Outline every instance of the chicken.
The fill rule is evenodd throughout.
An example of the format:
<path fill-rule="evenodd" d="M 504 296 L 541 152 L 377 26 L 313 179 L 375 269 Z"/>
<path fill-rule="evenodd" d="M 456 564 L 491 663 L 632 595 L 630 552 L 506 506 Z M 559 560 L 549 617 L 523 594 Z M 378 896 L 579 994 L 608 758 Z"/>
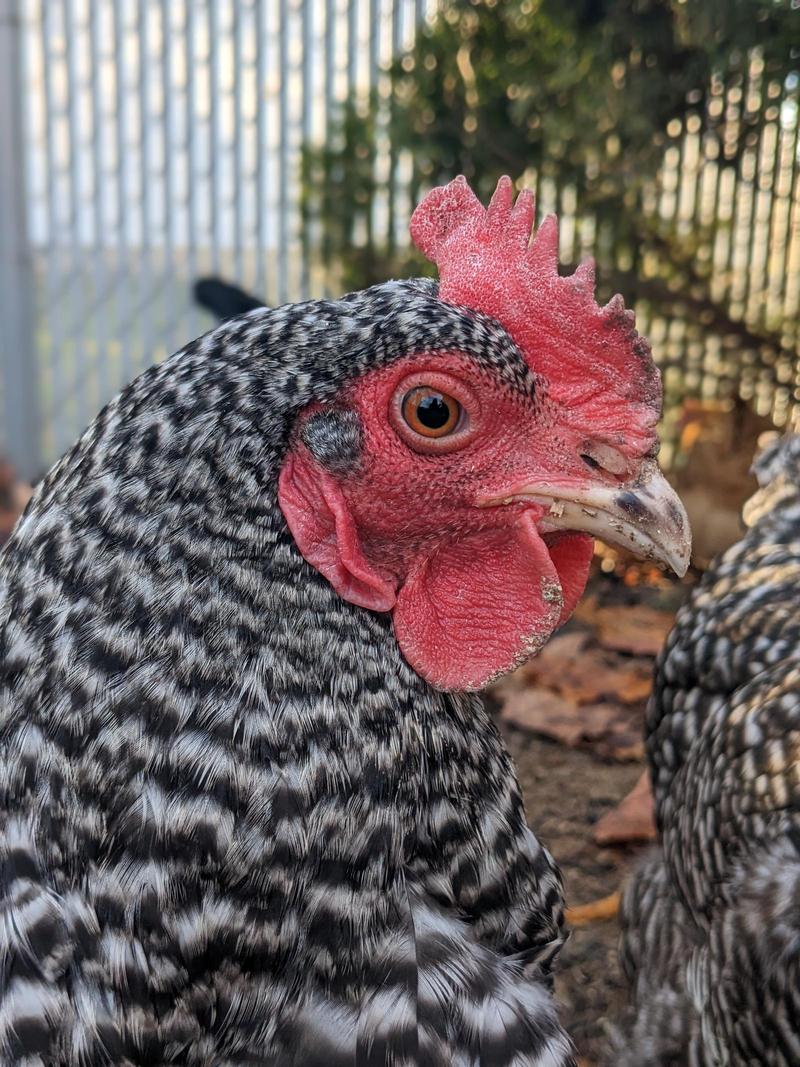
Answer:
<path fill-rule="evenodd" d="M 800 575 L 800 436 L 791 436 L 767 447 L 754 466 L 760 488 L 744 510 L 749 533 L 714 563 L 678 617 L 657 666 L 655 687 L 647 722 L 649 758 L 661 847 L 635 874 L 622 897 L 622 962 L 633 984 L 636 1016 L 632 1038 L 614 1062 L 637 1067 L 765 1065 L 795 1066 L 800 1063 L 800 715 L 797 582 Z"/>
<path fill-rule="evenodd" d="M 534 653 L 572 610 L 586 583 L 594 532 L 685 569 L 689 550 L 685 516 L 653 460 L 660 394 L 658 372 L 618 298 L 602 309 L 593 302 L 590 267 L 566 279 L 557 274 L 555 220 L 544 223 L 529 249 L 533 202 L 503 180 L 486 212 L 462 179 L 428 194 L 411 221 L 415 243 L 438 263 L 441 280 L 392 282 L 336 300 L 259 310 L 226 323 L 144 374 L 109 404 L 41 485 L 2 554 L 0 794 L 3 916 L 0 985 L 0 1061 L 47 1067 L 179 1063 L 189 1066 L 478 1064 L 556 1067 L 574 1062 L 550 994 L 551 966 L 562 939 L 562 888 L 554 862 L 529 829 L 511 762 L 475 690 Z"/>

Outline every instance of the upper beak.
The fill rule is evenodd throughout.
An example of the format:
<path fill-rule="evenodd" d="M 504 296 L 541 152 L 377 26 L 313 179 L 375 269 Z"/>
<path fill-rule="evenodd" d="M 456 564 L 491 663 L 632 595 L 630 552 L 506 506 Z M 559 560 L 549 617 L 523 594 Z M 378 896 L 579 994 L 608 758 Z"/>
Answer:
<path fill-rule="evenodd" d="M 679 576 L 684 576 L 689 564 L 691 549 L 691 536 L 687 514 L 680 500 L 654 461 L 646 461 L 634 479 L 619 485 L 595 485 L 588 488 L 546 485 L 526 486 L 502 497 L 503 503 L 528 499 L 548 506 L 548 510 L 538 524 L 542 533 L 559 529 L 587 532 L 611 545 L 627 549 L 642 559 L 652 559 L 667 565 Z"/>

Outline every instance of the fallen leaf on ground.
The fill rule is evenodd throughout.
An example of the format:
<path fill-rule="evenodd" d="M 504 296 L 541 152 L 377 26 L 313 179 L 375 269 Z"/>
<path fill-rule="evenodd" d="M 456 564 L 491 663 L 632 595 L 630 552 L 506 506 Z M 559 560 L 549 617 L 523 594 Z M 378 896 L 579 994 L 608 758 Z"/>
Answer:
<path fill-rule="evenodd" d="M 600 608 L 594 612 L 594 620 L 598 640 L 604 648 L 640 656 L 656 656 L 662 648 L 664 641 L 674 622 L 674 614 L 642 604 Z"/>
<path fill-rule="evenodd" d="M 528 679 L 543 674 L 550 676 L 556 676 L 567 667 L 572 667 L 581 663 L 591 636 L 586 631 L 571 631 L 563 634 L 558 634 L 549 641 L 536 656 L 526 662 L 517 673 L 521 678 Z"/>
<path fill-rule="evenodd" d="M 619 760 L 639 759 L 643 754 L 643 710 L 607 703 L 602 703 L 582 706 L 545 688 L 530 687 L 516 690 L 505 697 L 501 712 L 501 720 L 518 728 L 539 734 L 573 747 L 585 744 L 601 757 Z"/>
<path fill-rule="evenodd" d="M 496 682 L 489 690 L 490 695 L 501 702 L 524 690 L 534 682 L 539 673 L 549 676 L 557 677 L 570 665 L 577 661 L 591 637 L 586 632 L 574 631 L 555 636 L 538 654 L 515 671 Z"/>
<path fill-rule="evenodd" d="M 593 922 L 608 920 L 617 916 L 620 903 L 620 891 L 616 892 L 585 905 L 566 909 L 565 916 L 566 922 L 571 926 L 580 926 L 587 925 Z"/>
<path fill-rule="evenodd" d="M 584 705 L 578 709 L 583 727 L 583 736 L 588 740 L 596 740 L 606 735 L 615 728 L 620 718 L 620 713 L 624 714 L 623 709 L 616 705 L 608 703 L 600 703 L 596 704 Z"/>
<path fill-rule="evenodd" d="M 608 845 L 653 841 L 656 837 L 652 795 L 648 773 L 644 772 L 628 795 L 613 809 L 600 818 L 594 827 L 593 836 L 596 843 L 603 846 Z"/>
<path fill-rule="evenodd" d="M 527 677 L 533 679 L 540 685 L 552 689 L 565 698 L 580 704 L 598 703 L 608 699 L 628 703 L 638 703 L 648 698 L 652 685 L 652 665 L 649 660 L 640 659 L 628 660 L 597 648 L 584 648 L 567 656 L 535 657 L 524 668 Z"/>
<path fill-rule="evenodd" d="M 635 731 L 610 732 L 607 736 L 600 739 L 592 745 L 592 752 L 601 759 L 619 762 L 641 762 L 645 755 L 645 745 L 641 723 Z"/>
<path fill-rule="evenodd" d="M 592 752 L 601 758 L 624 762 L 641 760 L 644 755 L 644 712 L 641 706 L 623 706 L 616 704 L 602 703 L 600 704 L 579 706 L 579 714 L 583 723 L 583 738 L 591 744 Z"/>
<path fill-rule="evenodd" d="M 490 696 L 501 705 L 501 718 L 515 727 L 537 733 L 573 747 L 585 744 L 599 757 L 619 761 L 640 760 L 644 755 L 643 732 L 643 706 L 652 688 L 652 663 L 650 658 L 625 656 L 598 646 L 590 632 L 584 628 L 569 630 L 554 637 L 539 654 L 491 688 Z M 602 618 L 607 609 L 594 607 L 594 613 Z"/>
<path fill-rule="evenodd" d="M 564 699 L 548 689 L 536 688 L 521 689 L 510 695 L 503 705 L 501 713 L 502 720 L 518 728 L 542 734 L 571 746 L 577 745 L 582 738 L 584 729 L 579 708 L 575 703 Z"/>

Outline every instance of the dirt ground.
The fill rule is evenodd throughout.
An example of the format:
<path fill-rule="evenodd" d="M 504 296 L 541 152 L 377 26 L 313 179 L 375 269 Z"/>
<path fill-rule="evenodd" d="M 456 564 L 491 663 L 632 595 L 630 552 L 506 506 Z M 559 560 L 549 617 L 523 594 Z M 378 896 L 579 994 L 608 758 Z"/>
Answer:
<path fill-rule="evenodd" d="M 591 828 L 600 816 L 614 807 L 633 786 L 643 770 L 640 763 L 605 763 L 590 754 L 504 726 L 503 733 L 518 770 L 530 824 L 562 868 L 568 906 L 583 905 L 618 890 L 628 867 L 643 850 L 639 848 L 614 849 L 598 847 L 591 839 Z M 627 989 L 617 961 L 618 926 L 614 919 L 574 929 L 561 955 L 555 990 L 561 1006 L 563 1022 L 576 1044 L 582 1067 L 605 1067 L 609 1026 L 620 1021 L 627 1003 Z"/>

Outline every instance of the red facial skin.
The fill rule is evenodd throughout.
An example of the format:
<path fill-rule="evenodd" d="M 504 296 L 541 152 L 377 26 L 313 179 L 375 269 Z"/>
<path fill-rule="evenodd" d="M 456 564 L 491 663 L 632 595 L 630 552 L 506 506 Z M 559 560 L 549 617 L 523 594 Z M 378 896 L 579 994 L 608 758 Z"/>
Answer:
<path fill-rule="evenodd" d="M 589 469 L 581 458 L 592 431 L 542 395 L 534 400 L 517 393 L 468 358 L 454 354 L 422 354 L 365 375 L 338 398 L 336 406 L 356 410 L 363 430 L 362 459 L 357 471 L 335 476 L 325 471 L 298 440 L 281 473 L 280 500 L 287 521 L 304 556 L 326 576 L 345 599 L 375 610 L 391 610 L 397 639 L 407 660 L 426 680 L 443 689 L 477 689 L 528 658 L 572 612 L 584 588 L 592 553 L 592 539 L 583 533 L 540 533 L 537 527 L 547 508 L 531 502 L 486 506 L 486 502 L 522 485 L 576 485 L 623 481 L 629 470 L 615 474 Z M 405 425 L 400 409 L 403 396 L 420 383 L 457 398 L 465 414 L 453 435 L 436 440 L 421 438 Z M 631 472 L 642 457 L 630 455 Z"/>

